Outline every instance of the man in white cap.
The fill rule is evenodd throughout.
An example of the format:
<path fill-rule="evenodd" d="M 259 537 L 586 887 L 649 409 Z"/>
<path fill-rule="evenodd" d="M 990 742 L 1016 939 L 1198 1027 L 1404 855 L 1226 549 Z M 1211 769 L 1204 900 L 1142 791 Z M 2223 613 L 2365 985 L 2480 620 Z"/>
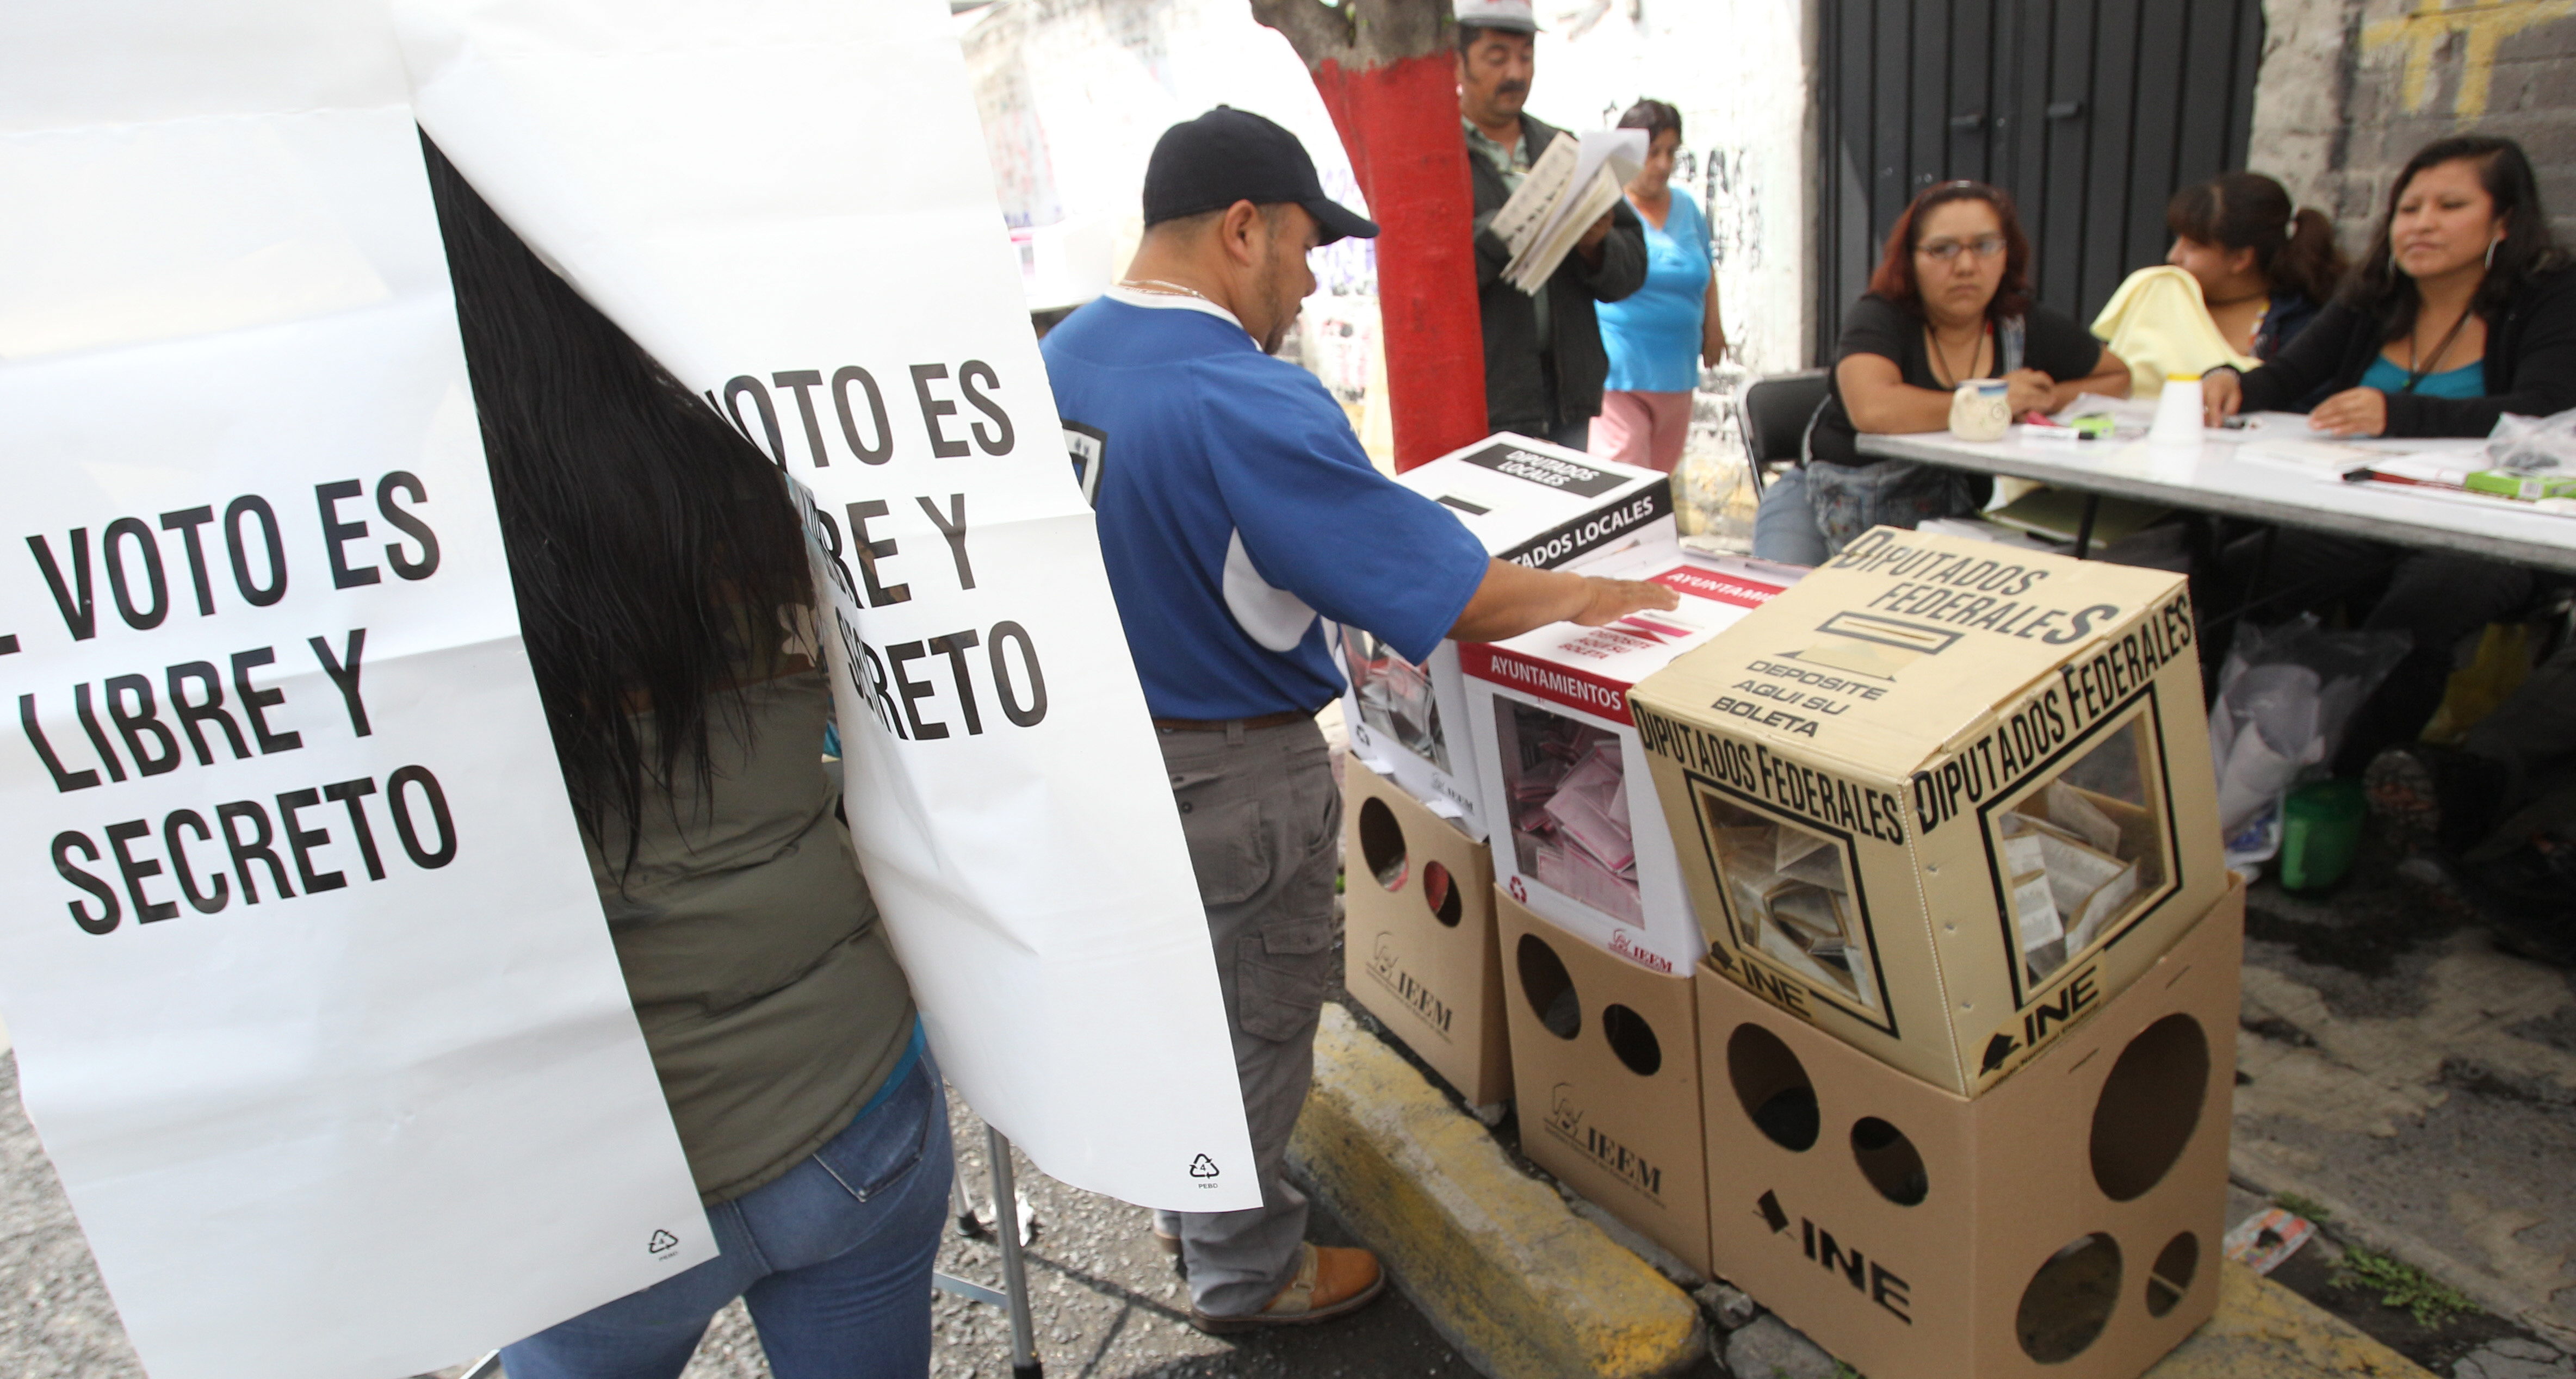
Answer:
<path fill-rule="evenodd" d="M 1317 1322 L 1356 1310 L 1381 1292 L 1384 1277 L 1369 1251 L 1306 1243 L 1307 1199 L 1281 1174 L 1288 1142 L 1309 1087 L 1320 1008 L 1337 971 L 1334 883 L 1339 863 L 1339 801 L 1315 713 L 1343 689 L 1332 622 L 1362 627 L 1419 661 L 1445 638 L 1497 641 L 1561 619 L 1598 625 L 1641 609 L 1675 606 L 1662 586 L 1533 569 L 1492 559 L 1447 508 L 1376 473 L 1339 405 L 1310 372 L 1272 356 L 1316 284 L 1306 257 L 1316 246 L 1378 227 L 1326 197 L 1310 158 L 1292 133 L 1257 115 L 1222 106 L 1167 130 L 1150 157 L 1142 191 L 1146 233 L 1124 280 L 1050 331 L 1041 345 L 1076 469 L 1097 510 L 1101 555 L 1164 757 L 1210 930 L 1264 1205 L 1234 1212 L 1158 1212 L 1154 1230 L 1187 1264 L 1193 1325 L 1216 1333 Z"/>
<path fill-rule="evenodd" d="M 1550 143 L 1563 132 L 1523 113 L 1533 76 L 1535 23 L 1531 0 L 1454 0 L 1458 49 L 1458 83 L 1472 182 L 1489 423 L 1493 429 L 1537 436 L 1586 450 L 1591 419 L 1599 412 L 1608 363 L 1597 325 L 1595 303 L 1622 299 L 1642 287 L 1648 266 L 1643 226 L 1624 198 L 1591 227 L 1537 295 L 1526 294 L 1501 278 L 1512 251 L 1488 226 Z"/>

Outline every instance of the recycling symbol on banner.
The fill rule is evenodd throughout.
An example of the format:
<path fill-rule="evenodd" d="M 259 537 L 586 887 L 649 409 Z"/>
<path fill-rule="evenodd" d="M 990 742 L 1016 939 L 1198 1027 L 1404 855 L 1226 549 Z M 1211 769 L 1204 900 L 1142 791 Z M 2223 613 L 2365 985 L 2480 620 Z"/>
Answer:
<path fill-rule="evenodd" d="M 657 1255 L 664 1254 L 675 1248 L 679 1243 L 678 1238 L 666 1230 L 656 1229 L 648 1239 L 648 1252 Z"/>
<path fill-rule="evenodd" d="M 1207 1179 L 1219 1176 L 1220 1169 L 1208 1155 L 1201 1153 L 1194 1157 L 1188 1169 L 1189 1175 L 1195 1178 Z"/>

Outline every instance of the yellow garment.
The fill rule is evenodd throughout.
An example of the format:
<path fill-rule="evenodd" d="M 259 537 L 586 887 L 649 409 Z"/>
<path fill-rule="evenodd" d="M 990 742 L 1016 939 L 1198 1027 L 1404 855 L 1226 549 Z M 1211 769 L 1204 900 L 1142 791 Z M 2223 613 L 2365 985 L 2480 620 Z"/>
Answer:
<path fill-rule="evenodd" d="M 2131 367 L 2133 397 L 2148 398 L 2159 396 L 2167 374 L 2197 375 L 2223 364 L 2250 371 L 2260 362 L 2232 350 L 2206 309 L 2198 281 L 2179 267 L 2160 265 L 2136 271 L 2123 282 L 2091 326 L 2092 333 Z"/>

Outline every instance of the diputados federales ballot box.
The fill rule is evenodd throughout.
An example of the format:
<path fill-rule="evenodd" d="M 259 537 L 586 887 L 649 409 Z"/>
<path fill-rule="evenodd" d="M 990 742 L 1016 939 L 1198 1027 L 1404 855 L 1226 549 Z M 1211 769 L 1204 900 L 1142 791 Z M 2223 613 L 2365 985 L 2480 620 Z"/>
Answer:
<path fill-rule="evenodd" d="M 1923 1080 L 1973 1097 L 2146 970 L 2225 886 L 2191 606 L 2181 576 L 1879 527 L 1721 635 L 1635 686 L 1631 706 L 1714 964 L 1747 989 Z"/>

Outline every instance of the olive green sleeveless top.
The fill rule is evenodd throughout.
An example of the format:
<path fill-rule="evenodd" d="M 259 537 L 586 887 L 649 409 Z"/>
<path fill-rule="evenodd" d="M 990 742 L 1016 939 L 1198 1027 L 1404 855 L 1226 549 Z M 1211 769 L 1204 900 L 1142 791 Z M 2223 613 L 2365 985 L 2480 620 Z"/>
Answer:
<path fill-rule="evenodd" d="M 823 674 L 808 670 L 742 687 L 742 716 L 710 705 L 710 789 L 647 797 L 631 869 L 625 868 L 627 830 L 612 818 L 591 850 L 592 866 L 630 995 L 702 1199 L 710 1205 L 740 1196 L 780 1176 L 842 1130 L 903 1059 L 916 1016 L 911 994 L 883 930 L 819 758 L 832 699 Z M 637 715 L 651 752 L 650 714 Z"/>

